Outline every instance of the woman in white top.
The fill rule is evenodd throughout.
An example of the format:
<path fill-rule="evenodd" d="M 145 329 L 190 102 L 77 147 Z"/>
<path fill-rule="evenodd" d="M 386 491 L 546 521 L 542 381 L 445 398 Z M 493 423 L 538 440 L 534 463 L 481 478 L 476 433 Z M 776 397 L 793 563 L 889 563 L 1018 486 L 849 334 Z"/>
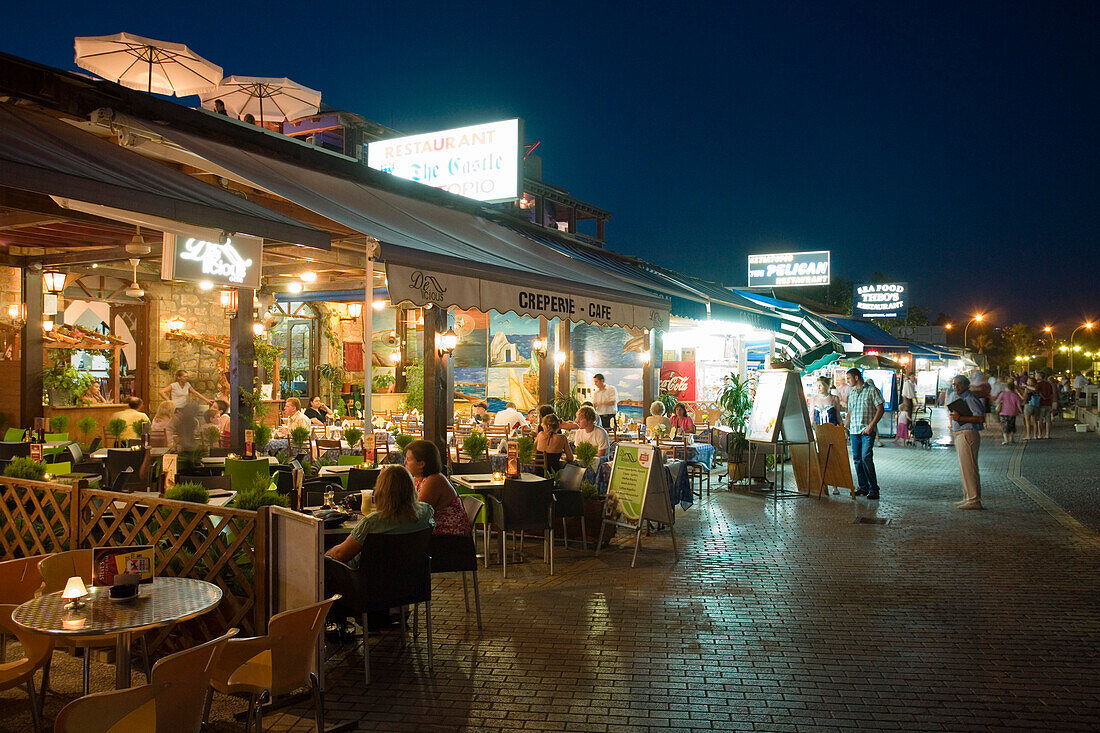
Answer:
<path fill-rule="evenodd" d="M 176 379 L 158 393 L 165 399 L 172 402 L 176 410 L 181 409 L 187 405 L 191 395 L 208 405 L 214 405 L 213 400 L 207 398 L 197 391 L 189 382 L 189 375 L 186 370 L 180 369 L 175 373 Z"/>
<path fill-rule="evenodd" d="M 576 412 L 576 422 L 578 427 L 574 434 L 574 445 L 586 442 L 594 444 L 597 449 L 597 457 L 608 457 L 610 445 L 607 431 L 596 424 L 596 415 L 594 409 L 589 406 L 583 406 Z"/>
<path fill-rule="evenodd" d="M 671 428 L 671 422 L 669 418 L 665 416 L 665 407 L 663 403 L 659 401 L 654 401 L 650 406 L 650 415 L 646 418 L 645 422 L 647 430 L 652 430 L 658 426 L 662 426 L 666 428 Z"/>

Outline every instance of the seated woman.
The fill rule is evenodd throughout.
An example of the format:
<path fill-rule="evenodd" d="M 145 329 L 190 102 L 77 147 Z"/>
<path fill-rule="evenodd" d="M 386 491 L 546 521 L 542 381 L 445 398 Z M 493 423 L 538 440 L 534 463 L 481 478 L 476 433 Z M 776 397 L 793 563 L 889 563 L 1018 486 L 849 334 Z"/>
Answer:
<path fill-rule="evenodd" d="M 658 426 L 663 426 L 667 428 L 671 428 L 671 421 L 665 415 L 665 406 L 659 401 L 654 401 L 650 406 L 650 415 L 646 419 L 645 424 L 648 431 L 651 431 Z"/>
<path fill-rule="evenodd" d="M 171 401 L 162 401 L 152 419 L 150 429 L 151 433 L 150 438 L 152 446 L 160 446 L 173 447 L 176 442 L 175 428 L 173 422 L 175 407 Z"/>
<path fill-rule="evenodd" d="M 345 540 L 326 552 L 327 556 L 354 567 L 358 567 L 358 559 L 367 534 L 408 534 L 435 526 L 433 517 L 434 511 L 431 505 L 417 501 L 416 490 L 412 477 L 403 466 L 388 466 L 383 468 L 377 479 L 374 491 L 374 511 L 364 516 Z"/>
<path fill-rule="evenodd" d="M 561 422 L 555 414 L 551 413 L 545 416 L 542 423 L 543 430 L 536 437 L 536 449 L 545 454 L 545 467 L 547 472 L 555 472 L 561 469 L 563 453 L 567 462 L 571 462 L 574 458 L 572 450 L 567 439 L 561 432 Z"/>
<path fill-rule="evenodd" d="M 437 446 L 433 442 L 422 440 L 414 440 L 407 445 L 405 451 L 405 467 L 412 476 L 415 484 L 419 501 L 431 505 L 434 510 L 435 528 L 433 534 L 470 535 L 470 523 L 460 497 L 442 471 L 442 459 Z"/>
<path fill-rule="evenodd" d="M 319 396 L 314 396 L 310 401 L 309 406 L 305 409 L 304 414 L 310 421 L 312 425 L 323 426 L 327 424 L 328 419 L 333 411 L 325 405 Z"/>
<path fill-rule="evenodd" d="M 674 406 L 673 415 L 670 420 L 670 424 L 673 429 L 677 429 L 684 435 L 693 435 L 696 431 L 696 427 L 692 419 L 688 414 L 686 406 L 683 402 L 679 402 Z"/>

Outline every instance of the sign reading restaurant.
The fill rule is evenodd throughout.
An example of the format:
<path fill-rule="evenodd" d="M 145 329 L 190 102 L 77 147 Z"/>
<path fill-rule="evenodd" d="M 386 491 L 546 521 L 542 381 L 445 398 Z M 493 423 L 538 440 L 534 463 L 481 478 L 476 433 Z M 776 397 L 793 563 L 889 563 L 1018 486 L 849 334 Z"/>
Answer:
<path fill-rule="evenodd" d="M 371 168 L 484 202 L 500 202 L 518 199 L 521 193 L 521 122 L 518 118 L 502 121 L 372 142 L 367 145 L 367 164 Z"/>
<path fill-rule="evenodd" d="M 162 278 L 166 280 L 177 280 L 195 282 L 207 281 L 216 285 L 258 289 L 260 284 L 263 239 L 257 237 L 235 234 L 221 242 L 208 241 L 198 237 L 191 237 L 165 232 L 162 254 Z"/>
<path fill-rule="evenodd" d="M 907 283 L 867 283 L 854 286 L 853 309 L 853 315 L 865 318 L 905 318 L 907 314 Z"/>
<path fill-rule="evenodd" d="M 825 251 L 748 255 L 748 287 L 779 287 L 828 285 L 830 281 L 830 251 Z"/>

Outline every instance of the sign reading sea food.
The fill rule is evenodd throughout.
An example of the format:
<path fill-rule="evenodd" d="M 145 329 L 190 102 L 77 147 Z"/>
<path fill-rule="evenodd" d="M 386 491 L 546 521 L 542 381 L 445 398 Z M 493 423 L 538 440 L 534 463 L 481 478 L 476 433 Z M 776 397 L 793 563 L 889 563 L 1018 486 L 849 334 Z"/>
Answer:
<path fill-rule="evenodd" d="M 606 506 L 609 512 L 616 508 L 621 515 L 631 522 L 640 522 L 645 502 L 646 489 L 653 460 L 653 447 L 628 444 L 619 444 L 616 449 L 609 486 Z"/>
<path fill-rule="evenodd" d="M 747 283 L 749 287 L 779 287 L 828 285 L 830 281 L 830 251 L 825 251 L 748 255 L 748 279 Z"/>
<path fill-rule="evenodd" d="M 368 167 L 484 202 L 499 202 L 519 199 L 521 192 L 521 122 L 518 118 L 435 132 L 369 142 L 367 151 Z"/>
<path fill-rule="evenodd" d="M 263 239 L 234 233 L 223 242 L 215 242 L 165 232 L 162 256 L 162 279 L 196 282 L 207 282 L 217 285 L 259 289 L 260 283 Z"/>
<path fill-rule="evenodd" d="M 854 286 L 853 311 L 854 315 L 865 318 L 905 318 L 907 314 L 907 283 L 867 283 Z"/>

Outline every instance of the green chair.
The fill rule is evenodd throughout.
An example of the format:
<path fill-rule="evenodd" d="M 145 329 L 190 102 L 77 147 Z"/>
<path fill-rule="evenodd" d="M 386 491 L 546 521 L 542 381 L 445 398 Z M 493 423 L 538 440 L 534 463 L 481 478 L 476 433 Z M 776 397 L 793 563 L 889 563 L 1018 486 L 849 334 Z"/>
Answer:
<path fill-rule="evenodd" d="M 45 439 L 47 442 L 60 441 L 69 441 L 69 435 L 66 431 L 65 433 L 45 433 Z M 66 450 L 62 445 L 57 447 L 44 448 L 43 455 L 56 455 Z"/>
<path fill-rule="evenodd" d="M 25 431 L 18 428 L 7 428 L 5 433 L 4 442 L 15 442 L 22 441 L 24 436 Z"/>
<path fill-rule="evenodd" d="M 360 455 L 339 455 L 337 461 L 337 465 L 343 466 L 344 465 L 351 465 L 356 466 L 364 464 L 364 458 Z"/>
<path fill-rule="evenodd" d="M 487 503 L 484 495 L 470 490 L 460 485 L 455 485 L 456 492 L 461 496 L 468 495 L 476 498 L 482 502 L 482 506 L 477 515 L 472 521 L 476 524 L 487 524 Z"/>
<path fill-rule="evenodd" d="M 47 472 L 56 477 L 66 475 L 72 472 L 71 462 L 56 462 L 47 464 Z"/>
<path fill-rule="evenodd" d="M 266 459 L 234 459 L 226 458 L 225 463 L 224 475 L 230 478 L 231 486 L 234 491 L 251 488 L 254 484 L 257 476 L 261 476 L 270 480 L 271 472 L 271 463 Z"/>

